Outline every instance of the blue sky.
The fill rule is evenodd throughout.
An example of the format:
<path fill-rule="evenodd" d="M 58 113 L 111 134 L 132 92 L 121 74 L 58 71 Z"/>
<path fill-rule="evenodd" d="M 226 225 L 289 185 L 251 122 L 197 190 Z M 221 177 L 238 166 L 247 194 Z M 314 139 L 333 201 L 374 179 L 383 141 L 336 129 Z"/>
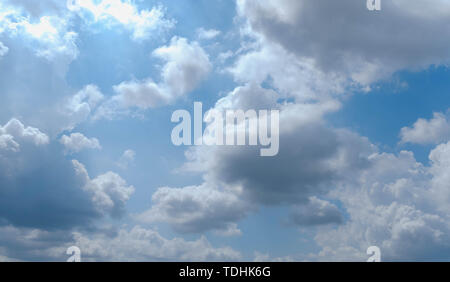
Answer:
<path fill-rule="evenodd" d="M 385 260 L 417 261 L 450 260 L 449 178 L 450 164 L 449 76 L 450 36 L 442 27 L 449 25 L 450 1 L 438 0 L 432 5 L 422 0 L 408 6 L 406 0 L 383 1 L 382 11 L 368 11 L 365 1 L 250 0 L 178 1 L 78 0 L 73 6 L 57 1 L 10 0 L 0 4 L 0 179 L 0 260 L 65 261 L 68 246 L 79 246 L 84 260 L 101 261 L 207 261 L 211 260 L 318 261 L 366 261 L 366 248 L 379 245 Z M 194 102 L 202 102 L 204 111 L 211 109 L 276 109 L 280 111 L 280 153 L 274 157 L 260 157 L 252 147 L 174 146 L 171 140 L 173 112 L 182 108 L 192 113 Z"/>

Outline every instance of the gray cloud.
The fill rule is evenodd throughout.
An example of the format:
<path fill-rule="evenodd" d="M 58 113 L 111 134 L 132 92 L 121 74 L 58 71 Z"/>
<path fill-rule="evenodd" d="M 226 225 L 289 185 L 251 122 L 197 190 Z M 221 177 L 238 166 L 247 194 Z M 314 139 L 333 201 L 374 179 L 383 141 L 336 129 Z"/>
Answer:
<path fill-rule="evenodd" d="M 79 247 L 81 251 L 81 260 L 86 262 L 95 261 L 99 262 L 106 261 L 128 261 L 132 262 L 163 261 L 235 261 L 241 259 L 241 254 L 229 247 L 214 247 L 204 236 L 194 240 L 185 240 L 181 238 L 167 239 L 156 231 L 136 226 L 129 230 L 125 229 L 104 228 L 91 232 L 85 232 L 47 231 L 39 229 L 19 228 L 12 226 L 1 226 L 0 231 L 0 261 L 46 261 L 65 262 L 69 257 L 66 253 L 67 248 L 74 245 Z"/>
<path fill-rule="evenodd" d="M 250 204 L 240 199 L 240 193 L 231 189 L 221 189 L 212 183 L 203 183 L 203 185 L 180 188 L 179 189 L 166 187 L 160 188 L 153 194 L 152 199 L 153 204 L 152 208 L 138 216 L 139 221 L 150 223 L 153 222 L 164 222 L 169 224 L 177 231 L 183 233 L 200 233 L 213 230 L 218 234 L 228 236 L 241 234 L 234 223 L 242 218 L 252 209 Z"/>
<path fill-rule="evenodd" d="M 315 197 L 311 197 L 308 204 L 304 205 L 294 206 L 291 212 L 290 219 L 292 223 L 302 226 L 310 226 L 332 224 L 342 224 L 344 220 L 342 213 L 337 206 L 327 201 L 319 199 Z"/>
<path fill-rule="evenodd" d="M 412 2 L 404 0 L 384 1 L 381 13 L 375 13 L 367 11 L 365 1 L 305 1 L 289 0 L 275 1 L 237 0 L 238 11 L 244 18 L 248 19 L 253 30 L 264 35 L 269 40 L 279 43 L 293 53 L 302 58 L 312 58 L 320 68 L 326 71 L 343 73 L 364 84 L 373 82 L 381 78 L 386 78 L 393 72 L 403 69 L 419 69 L 435 64 L 446 64 L 450 57 L 448 28 L 442 28 L 448 26 L 449 4 L 444 1 L 438 1 L 430 6 L 428 1 L 422 0 Z"/>
<path fill-rule="evenodd" d="M 127 185 L 121 177 L 111 172 L 90 179 L 85 168 L 77 161 L 71 162 L 64 159 L 59 146 L 49 143 L 49 137 L 36 128 L 26 127 L 19 121 L 14 119 L 1 128 L 0 137 L 6 136 L 12 136 L 5 145 L 12 146 L 12 150 L 3 147 L 5 139 L 0 138 L 0 221 L 4 224 L 45 229 L 68 229 L 78 226 L 89 227 L 93 220 L 97 219 L 106 214 L 116 217 L 122 214 L 124 205 L 134 191 L 133 187 Z"/>

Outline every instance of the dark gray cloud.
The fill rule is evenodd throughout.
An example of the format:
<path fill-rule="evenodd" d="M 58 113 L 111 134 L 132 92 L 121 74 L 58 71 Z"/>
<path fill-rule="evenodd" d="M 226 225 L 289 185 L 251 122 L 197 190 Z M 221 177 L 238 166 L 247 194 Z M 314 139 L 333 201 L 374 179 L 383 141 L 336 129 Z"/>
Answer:
<path fill-rule="evenodd" d="M 345 221 L 342 213 L 337 206 L 327 201 L 319 199 L 315 197 L 311 197 L 308 204 L 295 206 L 292 209 L 290 217 L 290 221 L 294 224 L 302 226 L 311 226 L 333 224 L 341 224 Z"/>
<path fill-rule="evenodd" d="M 88 194 L 81 190 L 83 183 L 76 174 L 72 164 L 60 154 L 56 153 L 60 146 L 52 145 L 45 148 L 37 148 L 25 145 L 21 147 L 21 152 L 0 152 L 0 217 L 17 226 L 36 227 L 44 229 L 58 229 L 90 224 L 92 220 L 101 217 L 95 209 Z"/>

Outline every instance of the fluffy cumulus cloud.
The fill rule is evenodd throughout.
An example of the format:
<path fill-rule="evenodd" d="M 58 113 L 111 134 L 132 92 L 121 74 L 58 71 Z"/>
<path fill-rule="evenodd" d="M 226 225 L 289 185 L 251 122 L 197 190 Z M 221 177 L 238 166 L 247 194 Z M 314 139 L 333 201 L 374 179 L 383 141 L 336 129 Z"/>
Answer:
<path fill-rule="evenodd" d="M 431 166 L 427 167 L 417 162 L 411 152 L 404 151 L 397 155 L 382 153 L 375 154 L 369 157 L 371 163 L 370 167 L 362 171 L 355 179 L 354 183 L 345 182 L 336 192 L 336 196 L 345 206 L 350 218 L 346 223 L 335 230 L 321 231 L 316 237 L 317 242 L 324 248 L 318 257 L 323 260 L 361 260 L 365 249 L 372 245 L 380 246 L 384 260 L 410 260 L 415 261 L 448 259 L 450 222 L 448 210 L 449 192 L 446 180 L 449 170 L 448 160 L 449 144 L 442 144 L 430 153 Z"/>
<path fill-rule="evenodd" d="M 403 69 L 419 69 L 435 64 L 446 64 L 449 59 L 449 36 L 438 35 L 435 31 L 448 25 L 449 3 L 445 1 L 438 1 L 430 7 L 426 0 L 415 1 L 411 5 L 410 1 L 404 0 L 384 1 L 382 13 L 370 13 L 366 8 L 366 1 L 307 1 L 285 0 L 280 1 L 266 0 L 262 1 L 254 0 L 237 0 L 239 14 L 247 20 L 254 31 L 264 36 L 267 40 L 281 44 L 284 48 L 299 57 L 312 59 L 317 66 L 324 71 L 341 73 L 350 77 L 355 81 L 362 84 L 369 84 L 381 78 L 386 78 L 395 71 Z M 418 38 L 416 34 L 422 34 L 426 37 Z"/>
<path fill-rule="evenodd" d="M 74 159 L 72 162 L 77 175 L 79 176 L 83 184 L 82 189 L 87 192 L 88 192 L 97 211 L 103 214 L 108 214 L 114 217 L 119 217 L 124 214 L 125 210 L 124 209 L 126 203 L 135 190 L 134 186 L 128 186 L 125 180 L 115 173 L 110 172 L 100 175 L 93 179 L 90 178 L 86 169 L 83 164 Z"/>
<path fill-rule="evenodd" d="M 76 45 L 78 34 L 72 30 L 71 24 L 68 19 L 67 14 L 53 12 L 45 15 L 39 4 L 30 3 L 33 1 L 22 1 L 18 3 L 8 1 L 0 7 L 0 17 L 1 21 L 0 28 L 0 33 L 14 39 L 18 37 L 22 44 L 33 50 L 37 56 L 42 57 L 52 62 L 59 67 L 60 70 L 66 69 L 67 65 L 78 56 L 78 49 Z M 47 4 L 53 3 L 57 6 L 56 2 L 50 1 L 41 1 Z M 58 7 L 57 11 L 62 11 Z"/>
<path fill-rule="evenodd" d="M 89 161 L 66 160 L 68 154 L 101 147 L 99 141 L 74 131 L 84 122 L 108 122 L 103 120 L 174 104 L 199 87 L 213 69 L 209 56 L 198 42 L 177 36 L 152 52 L 152 59 L 162 62 L 159 76 L 124 81 L 122 77 L 108 85 L 102 81 L 85 82 L 79 91 L 70 90 L 66 77 L 80 78 L 67 70 L 79 55 L 77 42 L 84 37 L 77 34 L 102 27 L 124 29 L 132 35 L 130 40 L 141 41 L 163 33 L 175 25 L 162 6 L 142 9 L 133 0 L 88 0 L 60 1 L 7 0 L 0 3 L 0 84 L 2 88 L 2 103 L 0 136 L 0 260 L 66 260 L 66 247 L 75 245 L 81 248 L 84 261 L 164 261 L 239 260 L 243 255 L 229 247 L 211 245 L 204 235 L 235 236 L 241 234 L 239 222 L 262 207 L 282 207 L 286 211 L 284 220 L 299 229 L 313 235 L 320 252 L 274 258 L 267 254 L 255 253 L 255 260 L 366 260 L 366 248 L 375 245 L 381 247 L 383 260 L 445 260 L 450 252 L 450 142 L 450 128 L 447 114 L 437 113 L 429 120 L 421 119 L 400 131 L 401 143 L 430 144 L 435 146 L 429 155 L 429 164 L 418 163 L 412 152 L 384 153 L 367 139 L 350 130 L 330 126 L 327 115 L 339 111 L 347 96 L 357 90 L 370 91 L 372 84 L 401 70 L 420 70 L 432 65 L 445 65 L 449 63 L 450 45 L 448 22 L 450 3 L 438 0 L 433 6 L 426 1 L 391 0 L 383 2 L 383 13 L 368 12 L 364 1 L 236 0 L 240 46 L 217 56 L 222 63 L 219 74 L 231 74 L 234 89 L 219 98 L 205 116 L 230 109 L 275 109 L 280 111 L 280 141 L 278 155 L 267 158 L 260 156 L 261 146 L 196 146 L 185 151 L 186 160 L 178 171 L 192 173 L 202 179 L 197 185 L 168 184 L 153 192 L 149 209 L 129 218 L 126 225 L 119 227 L 98 225 L 100 219 L 122 219 L 128 203 L 136 188 L 121 176 L 111 171 L 94 176 L 88 174 Z M 199 28 L 194 35 L 201 42 L 234 36 L 219 30 Z M 199 236 L 195 239 L 167 238 L 154 229 L 154 224 L 167 224 L 179 235 Z M 133 164 L 136 154 L 134 150 L 126 150 L 113 165 L 125 170 Z M 112 91 L 107 98 L 101 91 Z M 206 137 L 214 138 L 207 130 Z"/>
<path fill-rule="evenodd" d="M 68 8 L 73 11 L 78 13 L 86 22 L 91 23 L 103 22 L 112 27 L 119 25 L 128 30 L 132 33 L 132 38 L 136 40 L 141 40 L 150 38 L 153 35 L 159 34 L 174 27 L 176 21 L 165 18 L 165 9 L 161 6 L 154 7 L 149 10 L 145 9 L 141 10 L 132 2 L 128 0 L 104 0 L 100 1 L 86 0 L 70 0 L 68 3 Z"/>
<path fill-rule="evenodd" d="M 98 139 L 94 138 L 88 138 L 82 134 L 80 133 L 72 133 L 70 136 L 64 135 L 61 137 L 60 142 L 65 148 L 68 152 L 72 153 L 76 153 L 81 151 L 85 149 L 101 149 L 100 143 Z"/>
<path fill-rule="evenodd" d="M 97 112 L 97 118 L 102 117 L 110 118 L 119 112 L 123 112 L 124 108 L 133 108 L 146 109 L 153 108 L 170 104 L 192 91 L 204 80 L 211 70 L 212 67 L 208 56 L 201 46 L 196 42 L 190 42 L 184 38 L 174 37 L 167 46 L 160 47 L 153 52 L 153 56 L 166 62 L 161 71 L 162 82 L 156 83 L 153 79 L 149 78 L 142 81 L 135 80 L 123 82 L 113 87 L 116 95 L 102 105 Z"/>
<path fill-rule="evenodd" d="M 138 220 L 148 223 L 155 222 L 165 222 L 170 224 L 176 231 L 184 233 L 201 233 L 209 230 L 213 230 L 224 236 L 240 235 L 240 232 L 236 226 L 235 222 L 244 217 L 248 212 L 250 208 L 247 203 L 241 200 L 239 190 L 230 188 L 226 189 L 221 189 L 213 184 L 205 183 L 199 186 L 193 186 L 181 188 L 172 188 L 166 187 L 160 188 L 153 194 L 152 199 L 153 205 L 151 209 L 139 215 Z"/>
<path fill-rule="evenodd" d="M 439 144 L 443 142 L 450 140 L 450 122 L 446 114 L 439 113 L 434 113 L 432 119 L 428 120 L 422 118 L 417 120 L 412 127 L 405 127 L 401 129 L 400 135 L 402 143 L 425 144 Z"/>
<path fill-rule="evenodd" d="M 15 151 L 16 152 L 20 150 L 20 142 L 30 142 L 37 146 L 45 145 L 49 143 L 49 137 L 38 129 L 33 127 L 25 127 L 19 120 L 15 119 L 11 119 L 10 121 L 0 128 L 0 149 Z"/>

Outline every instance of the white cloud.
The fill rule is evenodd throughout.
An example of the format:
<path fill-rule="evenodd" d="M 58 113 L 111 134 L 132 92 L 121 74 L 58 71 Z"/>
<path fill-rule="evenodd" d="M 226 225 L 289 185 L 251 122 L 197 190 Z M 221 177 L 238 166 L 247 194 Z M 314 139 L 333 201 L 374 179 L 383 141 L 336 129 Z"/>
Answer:
<path fill-rule="evenodd" d="M 401 129 L 400 135 L 402 143 L 427 144 L 438 144 L 450 140 L 450 122 L 447 116 L 441 113 L 434 113 L 433 118 L 429 120 L 423 119 L 418 119 L 412 127 L 405 127 Z"/>
<path fill-rule="evenodd" d="M 99 105 L 104 99 L 104 96 L 96 85 L 88 85 L 74 95 L 66 99 L 63 104 L 59 106 L 61 108 L 60 113 L 64 118 L 64 123 L 60 130 L 72 130 L 77 124 L 85 121 L 92 117 L 92 116 Z"/>
<path fill-rule="evenodd" d="M 450 250 L 450 227 L 449 208 L 450 196 L 448 185 L 450 166 L 448 162 L 450 143 L 439 146 L 430 153 L 431 166 L 427 167 L 417 162 L 411 152 L 401 152 L 398 156 L 390 154 L 375 154 L 369 157 L 371 165 L 356 175 L 352 175 L 353 180 L 344 182 L 339 185 L 340 189 L 334 192 L 336 196 L 346 209 L 350 219 L 343 225 L 334 230 L 322 230 L 316 236 L 316 240 L 323 249 L 317 256 L 322 260 L 364 260 L 365 250 L 370 246 L 375 245 L 381 248 L 383 260 L 405 260 L 420 261 L 448 259 L 446 255 Z"/>
<path fill-rule="evenodd" d="M 80 133 L 72 133 L 70 136 L 64 135 L 61 137 L 60 142 L 65 148 L 68 152 L 73 153 L 77 153 L 85 149 L 101 149 L 100 143 L 99 143 L 98 139 L 94 138 L 88 138 L 82 134 Z"/>
<path fill-rule="evenodd" d="M 186 38 L 173 37 L 169 46 L 164 46 L 157 49 L 153 52 L 153 56 L 164 60 L 165 64 L 162 69 L 162 81 L 158 84 L 150 78 L 140 81 L 135 80 L 131 81 L 123 82 L 113 87 L 116 95 L 102 105 L 96 114 L 96 118 L 104 117 L 111 118 L 116 114 L 127 108 L 135 108 L 144 109 L 153 108 L 170 104 L 192 91 L 204 80 L 211 70 L 212 67 L 208 56 L 200 45 L 196 42 L 188 42 Z"/>
<path fill-rule="evenodd" d="M 124 230 L 120 230 L 116 236 L 111 237 L 100 234 L 96 234 L 92 236 L 87 236 L 77 233 L 75 235 L 75 240 L 74 244 L 80 247 L 86 260 L 105 261 L 235 261 L 241 258 L 240 253 L 228 247 L 214 248 L 204 236 L 199 239 L 194 241 L 187 241 L 181 238 L 167 239 L 163 237 L 157 232 L 153 230 L 135 226 L 130 231 Z"/>
<path fill-rule="evenodd" d="M 279 44 L 274 44 L 262 38 L 257 37 L 255 42 L 248 51 L 238 57 L 233 66 L 227 69 L 233 76 L 236 81 L 243 83 L 249 83 L 258 84 L 267 83 L 272 87 L 277 90 L 281 98 L 294 98 L 296 103 L 310 103 L 313 101 L 326 101 L 332 99 L 338 95 L 343 95 L 346 89 L 350 84 L 349 80 L 343 76 L 330 72 L 324 72 L 319 69 L 311 59 L 300 58 L 282 48 Z"/>
<path fill-rule="evenodd" d="M 120 217 L 124 212 L 125 205 L 135 190 L 133 186 L 128 186 L 125 180 L 118 175 L 112 172 L 108 172 L 104 174 L 100 175 L 93 179 L 90 178 L 86 169 L 83 164 L 74 159 L 72 163 L 77 174 L 84 183 L 83 190 L 91 194 L 92 200 L 98 211 L 104 214 L 109 214 L 113 217 Z"/>
<path fill-rule="evenodd" d="M 199 39 L 203 39 L 210 40 L 215 38 L 221 34 L 221 31 L 213 29 L 208 29 L 200 28 L 196 30 L 197 36 Z"/>
<path fill-rule="evenodd" d="M 28 9 L 22 10 L 15 5 L 20 5 L 24 3 L 9 3 L 10 5 L 0 6 L 0 34 L 4 33 L 12 39 L 20 38 L 21 44 L 34 51 L 36 56 L 44 58 L 53 63 L 55 67 L 62 72 L 66 71 L 68 66 L 78 55 L 78 49 L 76 43 L 78 34 L 71 29 L 70 17 L 66 14 L 48 13 L 40 16 L 40 12 L 33 16 L 32 11 Z"/>
<path fill-rule="evenodd" d="M 38 146 L 45 145 L 49 143 L 49 137 L 38 129 L 33 127 L 25 127 L 19 120 L 12 118 L 8 123 L 3 126 L 0 126 L 0 148 L 18 152 L 20 150 L 20 146 L 19 142 L 31 142 Z"/>
<path fill-rule="evenodd" d="M 86 0 L 74 0 L 69 9 L 80 12 L 80 14 L 88 23 L 90 20 L 90 16 L 92 16 L 94 22 L 102 22 L 112 26 L 119 24 L 132 32 L 132 38 L 135 40 L 141 40 L 150 38 L 153 35 L 159 34 L 163 31 L 173 28 L 175 21 L 166 19 L 164 8 L 161 6 L 154 7 L 150 10 L 139 10 L 130 0 L 104 0 L 100 1 Z"/>

